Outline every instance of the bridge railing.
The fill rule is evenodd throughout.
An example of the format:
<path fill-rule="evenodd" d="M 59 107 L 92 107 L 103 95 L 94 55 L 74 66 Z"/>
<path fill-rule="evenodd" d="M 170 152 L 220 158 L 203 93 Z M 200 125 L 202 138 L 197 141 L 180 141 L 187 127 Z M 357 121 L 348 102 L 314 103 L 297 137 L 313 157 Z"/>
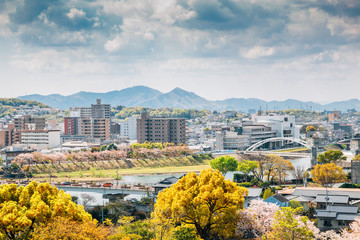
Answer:
<path fill-rule="evenodd" d="M 255 154 L 266 155 L 270 155 L 287 156 L 292 156 L 297 157 L 295 156 L 303 157 L 307 157 L 311 155 L 310 153 L 302 153 L 286 152 L 282 152 L 266 151 L 246 151 L 243 153 L 248 154 Z"/>

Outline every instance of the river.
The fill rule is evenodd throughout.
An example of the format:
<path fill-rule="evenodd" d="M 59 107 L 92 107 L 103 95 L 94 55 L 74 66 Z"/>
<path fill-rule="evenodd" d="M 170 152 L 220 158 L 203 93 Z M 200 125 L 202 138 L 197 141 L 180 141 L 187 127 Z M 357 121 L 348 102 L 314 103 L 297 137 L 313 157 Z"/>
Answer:
<path fill-rule="evenodd" d="M 125 184 L 129 185 L 140 184 L 148 186 L 152 185 L 166 178 L 171 176 L 180 177 L 185 174 L 173 173 L 175 174 L 156 174 L 134 175 L 128 175 L 122 176 L 121 180 L 117 181 L 115 180 L 111 182 L 114 184 Z M 311 168 L 311 157 L 306 157 L 304 158 L 300 158 L 288 160 L 293 164 L 294 167 L 301 166 L 305 169 Z M 98 193 L 91 193 L 91 195 L 95 197 L 95 202 L 91 205 L 102 205 L 108 204 L 109 200 L 103 198 L 102 194 Z M 79 204 L 82 201 L 81 196 L 82 193 L 79 191 L 68 191 L 71 195 L 79 197 Z M 134 198 L 140 200 L 145 195 L 129 195 L 124 199 L 130 199 Z M 226 174 L 225 178 L 232 180 L 235 172 L 230 172 Z M 287 179 L 291 179 L 292 175 L 290 173 Z"/>

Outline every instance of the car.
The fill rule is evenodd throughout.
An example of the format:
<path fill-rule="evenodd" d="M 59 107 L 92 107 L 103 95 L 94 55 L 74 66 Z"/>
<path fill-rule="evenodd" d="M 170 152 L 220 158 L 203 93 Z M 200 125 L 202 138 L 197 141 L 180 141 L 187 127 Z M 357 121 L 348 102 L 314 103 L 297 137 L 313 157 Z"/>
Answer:
<path fill-rule="evenodd" d="M 103 187 L 112 187 L 112 183 L 108 182 L 106 183 L 105 184 L 104 182 Z"/>
<path fill-rule="evenodd" d="M 64 185 L 71 185 L 71 182 L 67 181 L 62 184 Z"/>

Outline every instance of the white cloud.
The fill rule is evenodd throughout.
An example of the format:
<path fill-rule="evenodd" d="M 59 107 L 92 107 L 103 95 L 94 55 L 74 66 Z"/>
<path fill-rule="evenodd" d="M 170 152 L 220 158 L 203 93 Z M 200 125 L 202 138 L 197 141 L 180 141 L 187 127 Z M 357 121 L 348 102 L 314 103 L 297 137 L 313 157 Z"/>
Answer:
<path fill-rule="evenodd" d="M 69 12 L 68 14 L 67 12 L 67 16 L 71 19 L 74 19 L 78 17 L 82 17 L 86 16 L 86 13 L 82 10 L 80 10 L 75 8 L 71 8 Z"/>
<path fill-rule="evenodd" d="M 9 63 L 12 67 L 34 73 L 51 72 L 59 72 L 67 74 L 81 74 L 102 73 L 106 72 L 107 67 L 105 63 L 98 60 L 96 56 L 90 54 L 85 50 L 75 50 L 77 51 L 69 50 L 64 51 L 48 50 L 42 50 L 36 53 L 22 54 L 15 55 Z"/>
<path fill-rule="evenodd" d="M 124 38 L 121 34 L 118 34 L 113 40 L 109 40 L 105 43 L 104 47 L 107 51 L 111 52 L 119 50 L 122 47 L 128 44 L 128 40 Z"/>
<path fill-rule="evenodd" d="M 272 47 L 270 47 L 256 46 L 248 50 L 242 51 L 241 52 L 242 56 L 249 59 L 254 59 L 262 57 L 270 56 L 274 54 L 275 53 L 275 49 Z"/>

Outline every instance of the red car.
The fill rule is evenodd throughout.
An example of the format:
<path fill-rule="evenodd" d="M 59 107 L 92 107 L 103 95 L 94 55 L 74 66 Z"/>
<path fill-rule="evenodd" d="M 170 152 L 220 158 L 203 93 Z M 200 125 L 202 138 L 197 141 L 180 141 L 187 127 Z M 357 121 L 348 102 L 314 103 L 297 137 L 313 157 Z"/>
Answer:
<path fill-rule="evenodd" d="M 107 182 L 109 183 L 105 183 L 104 182 L 103 187 L 112 187 L 112 183 Z"/>

